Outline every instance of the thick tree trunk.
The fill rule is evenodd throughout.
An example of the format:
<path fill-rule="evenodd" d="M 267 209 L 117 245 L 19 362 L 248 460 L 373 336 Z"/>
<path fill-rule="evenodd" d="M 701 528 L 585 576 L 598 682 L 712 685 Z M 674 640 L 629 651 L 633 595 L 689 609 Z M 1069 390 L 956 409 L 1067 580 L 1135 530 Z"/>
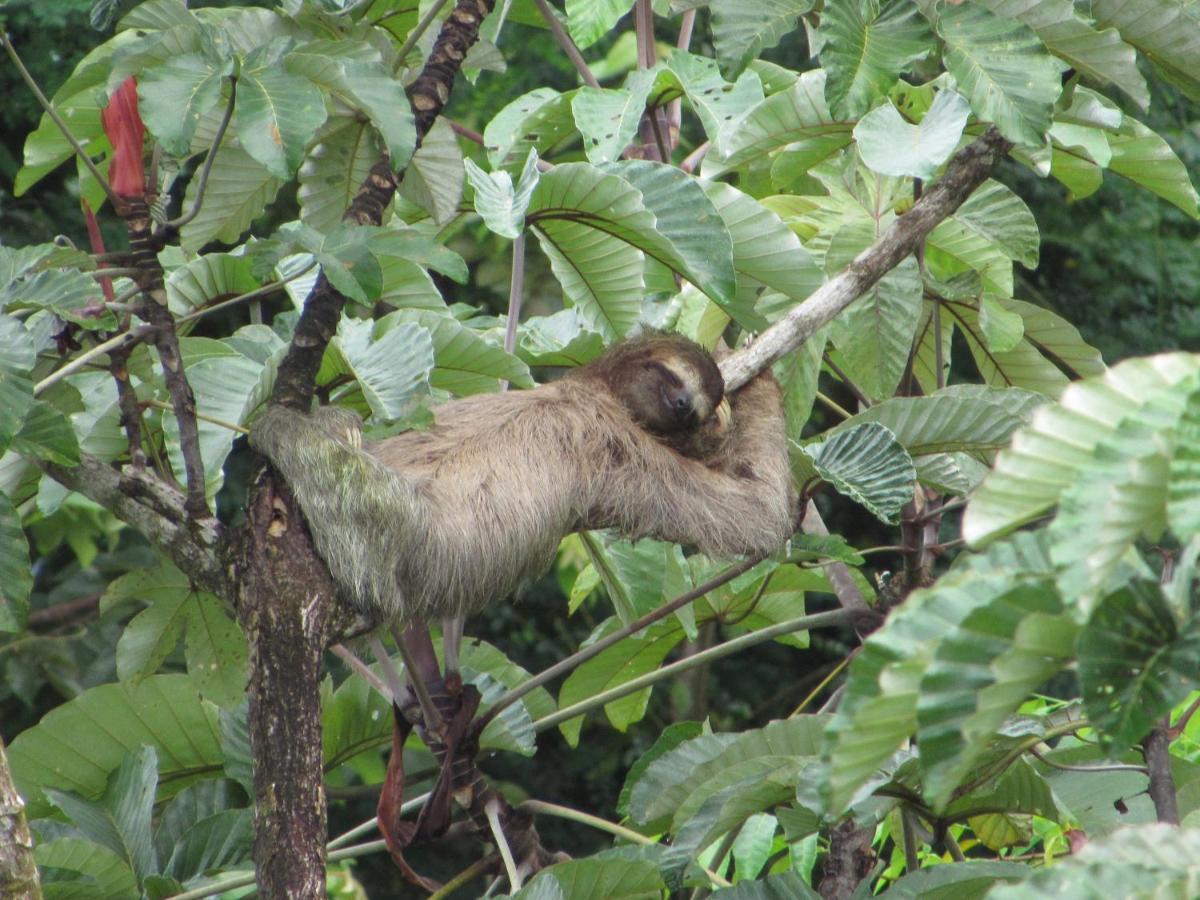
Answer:
<path fill-rule="evenodd" d="M 9 900 L 40 900 L 41 894 L 37 870 L 33 855 L 33 842 L 24 817 L 24 805 L 12 782 L 2 740 L 0 742 L 0 896 Z"/>
<path fill-rule="evenodd" d="M 255 492 L 239 551 L 239 619 L 250 643 L 249 729 L 254 760 L 255 818 L 255 856 L 260 896 L 275 898 L 325 898 L 326 799 L 324 794 L 320 700 L 321 662 L 330 635 L 338 625 L 339 606 L 328 600 L 335 594 L 326 569 L 311 552 L 311 541 L 290 492 L 264 477 L 268 484 Z"/>

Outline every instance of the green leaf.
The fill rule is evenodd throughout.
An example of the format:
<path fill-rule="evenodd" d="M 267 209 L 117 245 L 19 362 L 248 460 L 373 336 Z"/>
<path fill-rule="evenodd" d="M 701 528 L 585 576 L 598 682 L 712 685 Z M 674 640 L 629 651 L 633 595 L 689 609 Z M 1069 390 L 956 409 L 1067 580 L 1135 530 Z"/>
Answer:
<path fill-rule="evenodd" d="M 890 430 L 871 421 L 837 433 L 822 441 L 805 445 L 802 450 L 811 460 L 818 473 L 841 493 L 859 502 L 882 521 L 897 524 L 902 506 L 912 500 L 916 477 L 911 458 Z"/>
<path fill-rule="evenodd" d="M 1189 4 L 1173 2 L 1163 3 L 1156 0 L 1092 0 L 1091 9 L 1097 27 L 1114 27 L 1123 39 L 1143 53 L 1155 66 L 1159 72 L 1193 99 L 1200 98 L 1200 49 L 1193 38 L 1200 26 L 1200 14 Z"/>
<path fill-rule="evenodd" d="M 20 517 L 10 498 L 0 491 L 0 632 L 19 632 L 23 630 L 29 610 L 29 599 L 33 582 L 28 543 L 22 530 Z"/>
<path fill-rule="evenodd" d="M 608 689 L 618 686 L 657 669 L 670 651 L 685 637 L 677 621 L 669 619 L 656 623 L 637 635 L 624 639 L 576 668 L 564 682 L 557 698 L 558 707 L 565 708 Z M 622 733 L 644 716 L 652 689 L 646 688 L 604 705 L 609 721 Z M 559 725 L 570 744 L 577 745 L 583 720 L 581 716 Z M 609 620 L 609 632 L 620 624 L 614 620 Z M 602 637 L 604 632 L 594 634 L 595 639 Z"/>
<path fill-rule="evenodd" d="M 793 154 L 802 157 L 804 163 L 796 167 L 803 171 L 832 156 L 852 142 L 852 123 L 833 118 L 825 99 L 826 74 L 822 68 L 804 72 L 790 88 L 768 97 L 749 111 L 725 137 L 723 144 L 710 150 L 701 165 L 704 178 L 714 178 L 726 172 L 749 164 L 785 147 Z"/>
<path fill-rule="evenodd" d="M 445 119 L 439 117 L 431 127 L 409 164 L 399 190 L 401 196 L 425 209 L 437 225 L 444 225 L 456 216 L 463 197 L 465 178 L 462 152 L 455 134 Z"/>
<path fill-rule="evenodd" d="M 397 420 L 411 412 L 415 406 L 428 392 L 430 374 L 435 364 L 433 341 L 428 330 L 414 323 L 404 323 L 375 336 L 375 322 L 342 318 L 334 344 L 348 369 L 356 378 L 372 414 L 382 421 Z"/>
<path fill-rule="evenodd" d="M 918 727 L 917 712 L 925 673 L 948 636 L 955 634 L 963 621 L 993 600 L 1025 585 L 1048 581 L 1054 572 L 1047 553 L 1034 534 L 1023 533 L 1006 542 L 997 544 L 983 554 L 962 558 L 959 564 L 931 587 L 913 592 L 878 631 L 872 634 L 850 666 L 844 697 L 830 726 L 821 754 L 829 768 L 827 787 L 823 787 L 830 812 L 843 812 L 858 790 Z"/>
<path fill-rule="evenodd" d="M 528 885 L 510 896 L 510 900 L 656 900 L 661 897 L 665 886 L 657 866 L 651 861 L 619 858 L 608 859 L 593 856 L 589 858 L 558 863 L 542 870 Z"/>
<path fill-rule="evenodd" d="M 1040 146 L 1050 125 L 1053 104 L 1061 92 L 1060 74 L 1067 66 L 1048 54 L 1032 29 L 1016 21 L 996 16 L 974 3 L 940 7 L 936 30 L 946 44 L 944 64 L 970 102 L 977 116 L 996 125 L 1002 135 L 1016 143 Z"/>
<path fill-rule="evenodd" d="M 728 76 L 739 75 L 749 62 L 763 51 L 777 45 L 780 39 L 797 27 L 799 17 L 813 9 L 813 0 L 758 0 L 754 3 L 747 3 L 742 0 L 713 0 L 710 4 L 714 47 L 723 72 Z"/>
<path fill-rule="evenodd" d="M 888 887 L 889 900 L 979 900 L 986 896 L 994 896 L 988 891 L 1000 882 L 1019 882 L 1029 877 L 1034 869 L 1024 863 L 969 859 L 963 862 L 935 865 L 907 873 Z"/>
<path fill-rule="evenodd" d="M 211 172 L 201 208 L 195 218 L 181 228 L 181 241 L 184 251 L 195 252 L 213 239 L 236 245 L 244 232 L 274 198 L 286 178 L 279 179 L 227 136 L 219 151 L 217 159 Z M 195 207 L 198 179 L 191 179 L 188 184 L 182 208 L 189 210 Z"/>
<path fill-rule="evenodd" d="M 503 237 L 515 239 L 523 232 L 525 215 L 532 193 L 539 181 L 536 152 L 531 149 L 516 188 L 508 171 L 485 172 L 469 158 L 464 161 L 466 174 L 475 192 L 474 207 L 490 230 Z"/>
<path fill-rule="evenodd" d="M 998 389 L 966 384 L 947 387 L 927 397 L 895 398 L 876 404 L 836 426 L 836 431 L 847 430 L 862 422 L 877 422 L 890 430 L 913 457 L 936 453 L 965 452 L 981 453 L 1007 446 L 1014 431 L 1028 423 L 1034 409 L 1044 400 L 1040 396 L 1016 389 Z"/>
<path fill-rule="evenodd" d="M 1020 586 L 986 599 L 951 629 L 937 648 L 921 682 L 917 707 L 918 741 L 927 797 L 939 808 L 947 805 L 953 792 L 989 749 L 997 731 L 1030 693 L 1063 668 L 1073 654 L 1077 627 L 1066 613 L 1049 580 Z M 938 584 L 937 590 L 971 591 L 977 583 L 964 581 L 958 584 Z M 997 590 L 994 581 L 987 581 L 983 590 Z M 995 808 L 995 802 L 974 804 Z M 1020 807 L 1022 812 L 1046 812 Z M 957 598 L 961 602 L 967 598 L 961 592 Z"/>
<path fill-rule="evenodd" d="M 1037 268 L 1040 236 L 1033 214 L 1023 201 L 1008 188 L 990 179 L 974 192 L 954 214 L 939 224 L 928 238 L 929 253 L 938 255 L 933 261 L 954 260 L 950 266 L 956 269 L 970 268 L 979 272 L 985 284 L 1006 297 L 1011 296 L 1013 287 L 1011 261 L 1016 261 L 1029 268 Z M 942 277 L 948 277 L 958 272 L 946 271 Z"/>
<path fill-rule="evenodd" d="M 1150 99 L 1149 90 L 1137 66 L 1136 53 L 1115 28 L 1095 28 L 1078 16 L 1070 0 L 985 0 L 982 4 L 997 15 L 1015 18 L 1032 28 L 1049 50 L 1091 81 L 1103 85 L 1114 84 L 1122 90 L 1144 110 L 1148 107 Z M 1097 12 L 1094 4 L 1091 12 Z"/>
<path fill-rule="evenodd" d="M 326 110 L 320 90 L 308 79 L 291 74 L 278 65 L 257 69 L 243 70 L 238 80 L 238 97 L 233 118 L 236 134 L 244 150 L 278 180 L 288 180 L 300 164 L 307 143 L 326 120 Z"/>
<path fill-rule="evenodd" d="M 764 285 L 797 302 L 806 298 L 823 282 L 823 275 L 795 234 L 776 214 L 748 195 L 724 183 L 704 181 L 702 186 L 723 220 L 733 240 L 734 267 L 739 277 L 739 290 L 744 286 L 756 290 L 758 285 Z M 738 318 L 753 321 L 754 315 L 747 316 L 740 305 L 737 309 Z"/>
<path fill-rule="evenodd" d="M 1176 443 L 1169 463 L 1167 509 L 1168 520 L 1173 533 L 1188 540 L 1200 531 L 1200 392 L 1193 391 L 1189 396 L 1176 430 Z"/>
<path fill-rule="evenodd" d="M 160 798 L 172 796 L 192 783 L 221 770 L 222 759 L 216 706 L 200 699 L 193 683 L 185 674 L 152 676 L 136 684 L 117 683 L 91 688 L 78 697 L 53 709 L 36 725 L 20 733 L 9 748 L 9 758 L 16 786 L 29 801 L 29 815 L 36 818 L 47 810 L 41 792 L 44 787 L 70 791 L 84 798 L 95 798 L 104 792 L 109 774 L 145 744 L 154 747 L 158 758 Z"/>
<path fill-rule="evenodd" d="M 316 143 L 306 156 L 298 174 L 300 214 L 302 222 L 320 232 L 327 233 L 338 226 L 374 163 L 379 159 L 383 146 L 369 125 L 354 116 L 332 116 L 315 138 Z"/>
<path fill-rule="evenodd" d="M 459 396 L 499 391 L 501 379 L 522 388 L 531 388 L 535 384 L 527 366 L 513 355 L 486 341 L 473 330 L 452 317 L 441 313 L 412 310 L 399 310 L 377 321 L 376 336 L 380 338 L 394 327 L 403 323 L 417 324 L 427 330 L 432 340 L 435 364 L 429 375 L 429 385 Z"/>
<path fill-rule="evenodd" d="M 741 74 L 733 84 L 727 82 L 722 76 L 715 60 L 676 49 L 665 63 L 668 69 L 676 75 L 688 101 L 699 118 L 707 137 L 719 147 L 746 114 L 764 100 L 763 81 L 757 73 L 749 69 Z"/>
<path fill-rule="evenodd" d="M 979 315 L 979 323 L 986 348 L 990 351 L 1004 353 L 1012 351 L 1020 342 L 1024 334 L 1023 320 L 1020 315 L 1005 308 L 1001 300 L 992 294 L 985 293 L 980 296 Z"/>
<path fill-rule="evenodd" d="M 611 31 L 632 6 L 632 0 L 566 0 L 565 7 L 567 28 L 571 37 L 580 50 L 587 48 Z"/>
<path fill-rule="evenodd" d="M 543 175 L 531 201 L 527 217 L 565 293 L 589 327 L 610 339 L 626 334 L 638 320 L 641 312 L 642 257 L 634 242 L 667 252 L 665 239 L 654 234 L 655 218 L 642 204 L 641 193 L 620 177 L 604 174 L 588 164 L 566 163 Z"/>
<path fill-rule="evenodd" d="M 1143 420 L 1149 433 L 1175 425 L 1200 371 L 1200 361 L 1186 354 L 1164 354 L 1157 356 L 1126 361 L 1099 376 L 1070 385 L 1058 403 L 1043 406 L 1035 415 L 1031 425 L 1015 434 L 1012 447 L 998 456 L 994 470 L 977 492 L 963 517 L 963 536 L 976 544 L 1030 521 L 1054 505 L 1065 490 L 1077 481 L 1091 467 L 1096 447 L 1115 435 L 1122 422 Z"/>
<path fill-rule="evenodd" d="M 103 298 L 97 281 L 86 273 L 72 269 L 52 269 L 33 272 L 0 288 L 0 309 L 14 310 L 25 309 L 47 309 L 67 320 L 91 330 L 116 328 L 116 319 L 112 312 L 103 306 Z"/>
<path fill-rule="evenodd" d="M 600 334 L 587 328 L 577 309 L 569 308 L 550 315 L 533 317 L 522 323 L 517 351 L 522 359 L 532 365 L 540 365 L 574 367 L 585 364 L 602 354 L 605 347 L 603 338 Z"/>
<path fill-rule="evenodd" d="M 830 5 L 823 13 L 817 32 L 820 40 L 826 42 L 820 56 L 828 77 L 827 97 L 834 114 L 840 118 L 852 119 L 861 116 L 885 95 L 910 64 L 929 55 L 933 36 L 917 5 L 899 0 L 881 3 L 866 3 L 850 0 Z"/>
<path fill-rule="evenodd" d="M 170 154 L 180 157 L 187 155 L 199 120 L 221 100 L 223 81 L 233 70 L 232 59 L 217 60 L 203 53 L 190 53 L 170 58 L 160 65 L 147 69 L 138 77 L 139 113 L 148 129 Z"/>
<path fill-rule="evenodd" d="M 246 640 L 237 622 L 232 619 L 215 596 L 198 592 L 190 605 L 185 644 L 185 656 L 189 673 L 202 697 L 224 708 L 236 706 L 245 696 L 248 673 L 248 650 Z"/>
<path fill-rule="evenodd" d="M 168 305 L 172 312 L 178 315 L 186 314 L 198 308 L 260 288 L 260 282 L 252 275 L 250 261 L 246 256 L 223 253 L 210 253 L 192 260 L 171 272 L 166 282 Z"/>
<path fill-rule="evenodd" d="M 1108 135 L 1112 156 L 1109 168 L 1175 205 L 1193 217 L 1200 217 L 1196 190 L 1192 184 L 1186 167 L 1163 138 L 1130 116 L 1126 116 L 1119 133 Z"/>
<path fill-rule="evenodd" d="M 594 88 L 586 86 L 577 89 L 571 101 L 571 109 L 575 123 L 582 137 L 588 161 L 597 164 L 616 160 L 633 141 L 644 111 L 648 93 L 653 84 L 652 78 L 643 78 L 636 91 L 629 88 L 613 89 Z"/>
<path fill-rule="evenodd" d="M 953 90 L 939 91 L 933 104 L 918 125 L 909 125 L 891 103 L 885 103 L 865 115 L 855 127 L 853 133 L 863 160 L 872 170 L 884 175 L 931 179 L 939 167 L 956 149 L 970 112 L 968 103 Z"/>
<path fill-rule="evenodd" d="M 181 792 L 162 808 L 154 838 L 156 853 L 161 871 L 166 871 L 177 846 L 183 841 L 185 835 L 202 820 L 242 805 L 244 800 L 237 785 L 226 779 L 214 778 L 201 781 Z M 198 873 L 186 873 L 185 878 Z"/>
<path fill-rule="evenodd" d="M 507 105 L 491 119 L 484 130 L 484 146 L 493 169 L 508 168 L 523 164 L 530 149 L 535 149 L 542 158 L 576 128 L 572 110 L 572 93 L 562 94 L 548 87 L 542 87 L 523 95 Z"/>
<path fill-rule="evenodd" d="M 627 160 L 598 167 L 603 171 L 620 176 L 641 192 L 643 206 L 655 216 L 654 232 L 665 239 L 665 243 L 647 240 L 640 236 L 630 241 L 695 285 L 723 308 L 734 305 L 737 285 L 736 281 L 733 242 L 725 222 L 699 180 L 676 167 L 645 160 Z"/>
<path fill-rule="evenodd" d="M 839 349 L 839 361 L 850 380 L 872 399 L 881 400 L 894 394 L 906 369 L 922 310 L 923 285 L 916 259 L 905 259 L 890 271 L 875 285 L 838 315 L 829 328 L 829 339 Z M 876 239 L 875 229 L 869 223 L 851 222 L 833 235 L 826 253 L 825 264 L 827 272 L 838 273 Z"/>
<path fill-rule="evenodd" d="M 1155 722 L 1196 689 L 1200 662 L 1200 617 L 1192 616 L 1184 623 L 1177 623 L 1157 585 L 1136 580 L 1100 601 L 1085 625 L 1079 639 L 1079 671 L 1082 693 L 1089 719 L 1106 747 L 1117 753 L 1135 744 L 1154 726 Z"/>
<path fill-rule="evenodd" d="M 749 880 L 741 881 L 732 887 L 719 890 L 712 893 L 713 900 L 817 900 L 820 896 L 804 879 L 802 875 L 796 872 L 784 872 L 771 875 L 760 881 Z"/>
<path fill-rule="evenodd" d="M 176 646 L 188 617 L 188 602 L 191 597 L 191 589 L 186 577 L 171 564 L 164 563 L 153 569 L 131 572 L 112 582 L 101 601 L 106 609 L 123 600 L 129 599 L 148 603 L 147 608 L 138 613 L 125 627 L 118 642 L 116 656 L 118 676 L 124 681 L 137 681 L 155 673 L 167 656 Z"/>
<path fill-rule="evenodd" d="M 249 808 L 225 811 L 197 820 L 174 846 L 164 868 L 174 878 L 185 883 L 198 876 L 225 872 L 234 867 L 249 862 L 254 839 L 254 814 Z"/>
<path fill-rule="evenodd" d="M 32 381 L 29 374 L 35 362 L 35 350 L 32 337 L 19 319 L 0 312 L 0 452 L 7 450 L 15 435 L 21 430 L 26 415 L 34 403 Z"/>
<path fill-rule="evenodd" d="M 114 852 L 130 866 L 139 881 L 156 871 L 151 833 L 151 819 L 157 783 L 157 757 L 153 746 L 144 746 L 127 756 L 110 778 L 104 795 L 94 804 L 69 793 L 47 789 L 46 793 L 54 804 L 60 808 L 88 838 Z"/>
<path fill-rule="evenodd" d="M 44 842 L 38 842 L 34 849 L 34 857 L 41 870 L 43 896 L 48 899 L 87 900 L 101 896 L 107 900 L 138 900 L 142 896 L 133 871 L 119 855 L 97 843 L 77 837 L 63 837 Z M 64 873 L 77 873 L 80 877 L 75 879 L 64 877 Z"/>

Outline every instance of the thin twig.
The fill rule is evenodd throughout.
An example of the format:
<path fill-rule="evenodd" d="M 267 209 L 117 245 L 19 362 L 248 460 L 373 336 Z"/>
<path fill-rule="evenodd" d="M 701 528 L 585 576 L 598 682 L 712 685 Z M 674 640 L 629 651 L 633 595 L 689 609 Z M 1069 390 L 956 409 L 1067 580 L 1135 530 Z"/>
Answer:
<path fill-rule="evenodd" d="M 52 372 L 34 386 L 33 392 L 36 397 L 53 385 L 83 368 L 96 358 L 104 355 L 128 342 L 143 339 L 154 330 L 149 326 L 141 326 L 135 330 L 119 334 L 101 343 L 73 359 L 61 368 Z"/>
<path fill-rule="evenodd" d="M 1200 696 L 1197 697 L 1190 706 L 1182 713 L 1168 731 L 1168 736 L 1172 741 L 1183 734 L 1190 720 L 1200 707 Z"/>
<path fill-rule="evenodd" d="M 264 285 L 260 287 L 229 299 L 206 307 L 196 309 L 181 316 L 176 320 L 178 324 L 183 324 L 233 305 L 253 300 L 282 289 L 286 284 L 299 278 L 316 268 L 318 264 L 314 261 L 300 270 L 282 279 Z"/>
<path fill-rule="evenodd" d="M 478 720 L 479 731 L 500 712 L 533 690 L 572 670 L 621 640 L 643 629 L 748 571 L 761 561 L 756 559 L 745 561 L 726 570 L 693 590 L 679 596 L 669 602 L 555 664 L 500 697 Z"/>
<path fill-rule="evenodd" d="M 574 42 L 566 32 L 546 0 L 535 0 L 536 5 L 555 39 L 562 48 L 575 67 L 585 84 L 594 88 L 599 88 L 600 84 L 588 66 Z"/>
<path fill-rule="evenodd" d="M 1030 754 L 1046 765 L 1059 770 L 1088 773 L 1113 772 L 1129 771 L 1144 775 L 1148 774 L 1146 767 L 1126 764 L 1102 764 L 1088 765 L 1060 763 L 1050 759 L 1035 748 L 1029 750 Z"/>
<path fill-rule="evenodd" d="M 74 136 L 55 108 L 52 102 L 41 90 L 19 56 L 7 33 L 0 29 L 0 41 L 10 59 L 18 70 L 24 82 L 34 95 L 43 109 L 72 147 L 79 158 L 95 178 L 114 209 L 120 209 L 121 201 L 106 178 L 99 170 L 79 141 Z"/>
<path fill-rule="evenodd" d="M 194 415 L 196 419 L 245 435 L 249 434 L 250 430 L 240 425 L 223 420 L 195 411 Z M 175 410 L 174 405 L 155 399 L 147 399 L 138 401 L 143 405 L 171 412 Z"/>
<path fill-rule="evenodd" d="M 711 148 L 711 142 L 706 140 L 690 153 L 684 159 L 680 164 L 680 168 L 687 173 L 692 173 L 697 165 L 701 164 L 700 163 Z"/>
<path fill-rule="evenodd" d="M 409 34 L 404 43 L 397 52 L 397 61 L 392 73 L 398 72 L 405 64 L 404 60 L 416 45 L 417 43 L 445 6 L 448 0 L 437 0 Z"/>
<path fill-rule="evenodd" d="M 174 229 L 181 228 L 191 222 L 199 214 L 204 198 L 211 171 L 225 134 L 231 120 L 235 104 L 237 76 L 230 76 L 230 95 L 225 111 L 196 182 L 196 195 L 191 209 L 185 214 L 166 223 L 167 227 Z"/>

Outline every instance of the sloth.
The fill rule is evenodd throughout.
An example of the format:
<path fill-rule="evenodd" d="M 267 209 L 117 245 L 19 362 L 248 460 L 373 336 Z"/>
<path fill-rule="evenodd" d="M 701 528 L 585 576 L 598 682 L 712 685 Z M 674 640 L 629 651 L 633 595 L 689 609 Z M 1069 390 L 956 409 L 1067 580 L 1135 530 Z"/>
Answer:
<path fill-rule="evenodd" d="M 309 525 L 315 547 L 328 566 L 341 595 L 373 619 L 394 624 L 466 615 L 510 594 L 549 569 L 561 538 L 580 529 L 611 528 L 631 539 L 647 537 L 690 545 L 715 558 L 771 554 L 792 534 L 795 499 L 789 470 L 779 387 L 768 372 L 758 376 L 728 400 L 718 366 L 706 351 L 681 335 L 653 333 L 617 344 L 596 360 L 536 389 L 470 397 L 435 407 L 436 424 L 427 431 L 410 431 L 363 446 L 359 416 L 349 410 L 326 407 L 307 415 L 272 405 L 255 421 L 249 440 L 288 482 Z"/>

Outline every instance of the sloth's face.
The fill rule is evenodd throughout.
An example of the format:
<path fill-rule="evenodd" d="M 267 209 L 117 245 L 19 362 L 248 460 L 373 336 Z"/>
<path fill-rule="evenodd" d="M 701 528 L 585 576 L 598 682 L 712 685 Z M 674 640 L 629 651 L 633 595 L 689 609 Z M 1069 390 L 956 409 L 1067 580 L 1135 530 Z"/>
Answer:
<path fill-rule="evenodd" d="M 722 395 L 720 383 L 704 377 L 692 367 L 679 360 L 650 359 L 643 363 L 634 397 L 637 401 L 630 410 L 641 426 L 656 434 L 671 435 L 698 429 L 708 423 L 716 415 L 719 428 L 728 423 L 729 405 Z"/>

